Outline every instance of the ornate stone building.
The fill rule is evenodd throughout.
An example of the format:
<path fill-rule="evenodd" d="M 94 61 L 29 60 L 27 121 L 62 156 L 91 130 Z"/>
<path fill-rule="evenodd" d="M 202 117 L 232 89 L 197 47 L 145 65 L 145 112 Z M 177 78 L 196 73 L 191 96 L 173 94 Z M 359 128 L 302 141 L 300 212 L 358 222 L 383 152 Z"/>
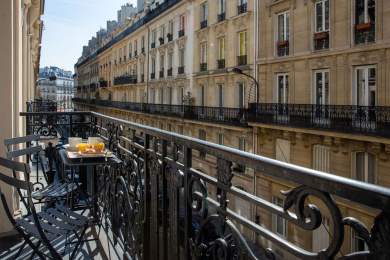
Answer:
<path fill-rule="evenodd" d="M 383 0 L 253 0 L 213 0 L 178 1 L 173 6 L 161 5 L 160 9 L 144 13 L 144 23 L 101 51 L 87 62 L 76 64 L 77 71 L 82 71 L 88 62 L 99 61 L 100 76 L 109 83 L 98 88 L 100 100 L 78 100 L 79 109 L 89 109 L 190 136 L 279 160 L 345 177 L 389 187 L 390 181 L 389 101 L 389 56 L 390 30 L 386 29 L 390 23 L 390 2 Z M 319 251 L 328 246 L 332 229 L 332 219 L 325 214 L 320 228 L 314 232 L 305 231 L 279 217 L 259 208 L 253 208 L 238 199 L 229 204 L 240 214 L 270 228 L 277 234 L 311 251 Z M 284 195 L 279 191 L 291 189 L 290 183 L 279 181 L 235 164 L 236 186 L 282 207 Z M 115 86 L 112 82 L 126 71 L 128 65 L 115 65 L 112 56 L 145 34 L 144 74 L 137 68 L 137 83 Z M 371 209 L 358 207 L 346 201 L 337 200 L 342 210 L 363 220 L 365 225 L 370 226 L 375 215 Z M 341 250 L 346 253 L 363 249 L 367 246 L 363 239 L 345 227 L 346 240 Z M 206 161 L 194 163 L 195 169 L 214 175 L 215 161 L 204 154 L 198 153 Z M 292 259 L 290 255 L 277 248 L 273 248 L 279 259 Z M 268 243 L 250 233 L 245 234 L 257 243 Z M 145 75 L 145 82 L 140 84 L 140 75 Z M 258 79 L 260 88 L 255 85 L 253 79 Z M 309 196 L 308 202 L 318 200 Z M 137 90 L 137 94 L 125 94 Z M 120 73 L 114 68 L 123 68 Z"/>

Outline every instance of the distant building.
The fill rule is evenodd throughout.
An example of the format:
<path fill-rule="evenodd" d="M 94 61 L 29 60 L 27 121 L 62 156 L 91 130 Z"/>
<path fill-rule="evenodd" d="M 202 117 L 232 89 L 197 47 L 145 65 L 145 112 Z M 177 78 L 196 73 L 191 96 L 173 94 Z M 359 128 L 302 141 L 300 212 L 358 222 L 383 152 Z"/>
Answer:
<path fill-rule="evenodd" d="M 137 10 L 138 12 L 142 12 L 144 10 L 145 0 L 137 0 Z"/>
<path fill-rule="evenodd" d="M 118 24 L 119 26 L 123 26 L 125 23 L 127 18 L 128 18 L 136 14 L 138 9 L 131 4 L 127 3 L 128 4 L 123 5 L 120 10 L 118 10 L 117 14 L 117 18 Z"/>
<path fill-rule="evenodd" d="M 74 81 L 73 76 L 71 71 L 66 71 L 57 67 L 51 67 L 53 66 L 41 68 L 40 70 L 37 88 L 38 89 L 39 97 L 44 100 L 49 100 L 57 102 L 59 109 L 65 111 L 73 110 L 72 99 L 74 96 Z"/>

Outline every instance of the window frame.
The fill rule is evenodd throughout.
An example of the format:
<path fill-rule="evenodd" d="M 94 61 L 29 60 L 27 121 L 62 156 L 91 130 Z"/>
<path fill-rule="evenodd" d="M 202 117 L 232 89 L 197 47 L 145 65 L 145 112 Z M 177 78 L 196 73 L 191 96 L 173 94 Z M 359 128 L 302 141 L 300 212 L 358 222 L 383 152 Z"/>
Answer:
<path fill-rule="evenodd" d="M 330 103 L 330 70 L 328 69 L 320 69 L 318 70 L 314 70 L 313 73 L 313 82 L 312 89 L 313 93 L 312 100 L 313 98 L 312 103 L 316 105 L 329 105 Z M 317 83 L 317 74 L 321 74 L 323 85 L 321 88 L 323 93 L 322 92 L 323 97 L 325 97 L 326 91 L 326 82 L 324 82 L 326 78 L 325 76 L 327 73 L 328 77 L 327 76 L 328 83 L 328 91 L 325 104 L 318 104 L 317 99 L 318 90 Z"/>
<path fill-rule="evenodd" d="M 329 32 L 330 30 L 330 0 L 316 0 L 315 4 L 314 2 L 315 16 L 315 33 L 325 32 Z M 318 26 L 317 21 L 318 23 L 317 16 L 317 5 L 320 5 L 318 4 L 322 4 L 322 26 L 321 30 L 318 30 Z M 326 10 L 325 5 L 326 1 L 328 4 L 328 9 L 329 7 L 328 14 L 328 20 L 327 27 L 329 28 L 326 28 Z"/>

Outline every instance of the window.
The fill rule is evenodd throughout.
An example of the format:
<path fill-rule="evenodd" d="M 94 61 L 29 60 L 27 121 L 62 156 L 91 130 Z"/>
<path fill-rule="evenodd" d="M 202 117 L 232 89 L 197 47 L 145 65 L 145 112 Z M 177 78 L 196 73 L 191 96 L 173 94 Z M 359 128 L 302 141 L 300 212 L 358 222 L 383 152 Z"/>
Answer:
<path fill-rule="evenodd" d="M 205 3 L 201 4 L 200 9 L 200 19 L 201 23 L 203 21 L 207 21 L 208 15 L 208 9 L 207 2 L 203 2 Z"/>
<path fill-rule="evenodd" d="M 171 106 L 172 104 L 172 103 L 173 97 L 172 99 L 173 95 L 173 92 L 172 87 L 169 87 L 168 90 L 168 101 Z"/>
<path fill-rule="evenodd" d="M 218 99 L 217 102 L 217 106 L 221 108 L 223 107 L 223 94 L 224 96 L 223 90 L 223 86 L 222 84 L 218 84 L 217 87 L 217 95 Z"/>
<path fill-rule="evenodd" d="M 185 15 L 181 15 L 180 17 L 179 28 L 179 37 L 180 37 L 184 36 L 185 32 Z"/>
<path fill-rule="evenodd" d="M 238 93 L 237 92 L 238 102 L 238 108 L 240 108 L 240 109 L 244 108 L 246 104 L 245 99 L 246 92 L 245 91 L 245 86 L 243 82 L 239 82 L 241 83 L 238 83 L 238 89 L 237 87 Z"/>
<path fill-rule="evenodd" d="M 353 161 L 354 163 L 353 167 L 354 172 L 354 176 L 357 180 L 370 183 L 375 183 L 376 162 L 376 158 L 373 154 L 366 152 L 355 152 L 354 155 Z"/>
<path fill-rule="evenodd" d="M 368 246 L 364 239 L 357 233 L 353 230 L 351 232 L 351 244 L 352 252 L 356 252 L 367 251 L 369 250 Z"/>
<path fill-rule="evenodd" d="M 164 71 L 165 59 L 165 55 L 162 54 L 160 57 L 160 71 Z"/>
<path fill-rule="evenodd" d="M 173 35 L 174 27 L 174 21 L 172 20 L 170 20 L 168 26 L 168 33 L 172 35 Z"/>
<path fill-rule="evenodd" d="M 166 31 L 165 25 L 161 25 L 160 30 L 160 39 L 164 40 L 166 32 L 165 29 Z"/>
<path fill-rule="evenodd" d="M 182 47 L 179 51 L 179 67 L 184 67 L 185 65 L 185 49 L 183 48 Z"/>
<path fill-rule="evenodd" d="M 151 48 L 155 48 L 155 44 L 157 36 L 157 34 L 156 30 L 153 30 L 152 33 L 152 37 Z"/>
<path fill-rule="evenodd" d="M 277 15 L 277 55 L 280 56 L 288 56 L 289 54 L 289 12 L 284 12 Z"/>
<path fill-rule="evenodd" d="M 219 60 L 224 60 L 225 58 L 225 37 L 220 37 L 218 40 L 218 56 Z"/>
<path fill-rule="evenodd" d="M 202 140 L 206 141 L 206 131 L 202 129 L 200 129 L 198 135 L 199 135 L 199 139 Z M 206 157 L 206 153 L 204 152 L 200 152 L 199 154 L 200 158 L 204 159 Z"/>
<path fill-rule="evenodd" d="M 138 52 L 138 42 L 139 41 L 135 40 L 134 45 L 134 52 L 135 54 L 133 55 L 137 56 Z"/>
<path fill-rule="evenodd" d="M 247 54 L 247 46 L 246 31 L 244 31 L 239 33 L 239 56 L 243 56 Z"/>
<path fill-rule="evenodd" d="M 152 57 L 151 60 L 151 73 L 152 75 L 151 76 L 153 80 L 155 75 L 156 69 L 156 61 L 155 57 Z"/>
<path fill-rule="evenodd" d="M 224 137 L 223 133 L 218 133 L 217 136 L 217 140 L 219 145 L 223 145 L 224 143 Z"/>
<path fill-rule="evenodd" d="M 244 137 L 239 137 L 238 140 L 238 149 L 242 151 L 246 151 L 246 138 Z"/>
<path fill-rule="evenodd" d="M 199 94 L 200 106 L 205 106 L 205 89 L 204 85 L 201 85 L 200 87 Z"/>
<path fill-rule="evenodd" d="M 330 147 L 325 146 L 321 145 L 314 145 L 313 148 L 313 169 L 316 170 L 330 173 Z"/>
<path fill-rule="evenodd" d="M 361 106 L 376 106 L 376 66 L 364 66 L 355 68 L 355 75 L 356 81 L 355 79 L 354 97 L 353 104 Z"/>
<path fill-rule="evenodd" d="M 272 223 L 273 231 L 277 234 L 283 237 L 286 237 L 287 235 L 287 223 L 285 219 L 280 216 L 276 214 L 272 214 Z M 273 197 L 272 200 L 274 204 L 280 207 L 283 207 L 284 202 L 283 201 L 281 198 L 277 197 Z"/>
<path fill-rule="evenodd" d="M 329 71 L 325 70 L 321 70 L 319 71 L 315 71 L 314 74 L 314 100 L 315 104 L 320 105 L 329 105 Z"/>
<path fill-rule="evenodd" d="M 288 83 L 289 77 L 287 73 L 279 73 L 281 74 L 277 74 L 277 103 L 281 104 L 285 104 L 288 103 L 289 81 Z"/>
<path fill-rule="evenodd" d="M 226 9 L 226 0 L 218 0 L 218 13 L 220 14 L 224 14 Z"/>
<path fill-rule="evenodd" d="M 315 4 L 315 33 L 329 31 L 329 0 L 317 0 Z"/>
<path fill-rule="evenodd" d="M 141 41 L 141 48 L 144 49 L 145 45 L 145 38 L 146 37 L 142 36 Z"/>
<path fill-rule="evenodd" d="M 375 41 L 375 18 L 376 20 L 375 13 L 375 0 L 355 0 L 355 43 L 358 44 Z"/>
<path fill-rule="evenodd" d="M 164 104 L 164 90 L 162 87 L 160 90 L 160 104 Z"/>
<path fill-rule="evenodd" d="M 275 159 L 280 161 L 289 163 L 290 161 L 290 141 L 282 139 L 278 139 L 276 140 L 275 155 Z"/>
<path fill-rule="evenodd" d="M 200 46 L 200 71 L 207 71 L 207 42 L 202 42 Z"/>

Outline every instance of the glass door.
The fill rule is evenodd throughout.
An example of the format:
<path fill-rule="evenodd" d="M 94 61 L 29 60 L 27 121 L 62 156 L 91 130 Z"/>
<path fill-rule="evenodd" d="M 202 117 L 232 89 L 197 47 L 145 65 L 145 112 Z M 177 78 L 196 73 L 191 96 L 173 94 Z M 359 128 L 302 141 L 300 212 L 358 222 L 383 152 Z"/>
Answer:
<path fill-rule="evenodd" d="M 353 99 L 353 104 L 356 105 L 356 110 L 355 114 L 357 118 L 355 118 L 355 125 L 357 124 L 361 127 L 370 128 L 375 126 L 376 116 L 375 112 L 376 100 L 376 66 L 363 66 L 361 67 L 357 67 L 355 71 L 355 85 Z"/>

